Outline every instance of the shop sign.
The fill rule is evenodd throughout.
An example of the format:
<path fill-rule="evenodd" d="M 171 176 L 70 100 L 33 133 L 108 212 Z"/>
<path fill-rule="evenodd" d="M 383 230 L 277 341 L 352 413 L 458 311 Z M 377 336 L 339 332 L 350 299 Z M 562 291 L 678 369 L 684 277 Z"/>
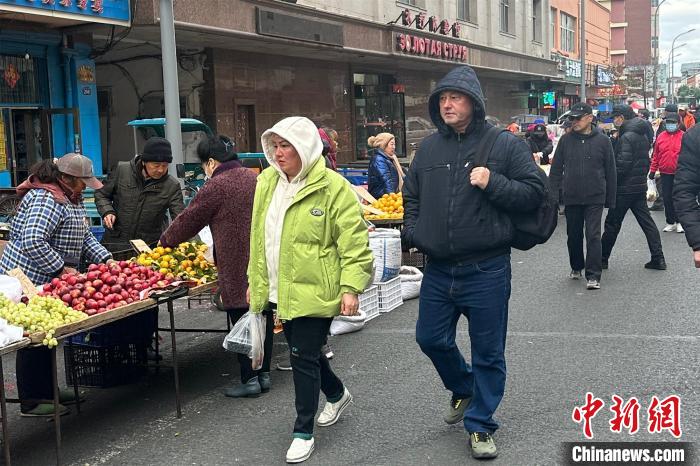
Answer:
<path fill-rule="evenodd" d="M 613 86 L 613 75 L 612 71 L 607 67 L 602 66 L 597 64 L 596 71 L 596 85 L 601 86 Z"/>
<path fill-rule="evenodd" d="M 130 20 L 130 0 L 0 0 L 0 10 L 15 11 L 32 14 L 53 16 L 59 14 L 87 21 L 94 21 L 99 18 L 99 22 L 111 24 L 128 24 Z"/>
<path fill-rule="evenodd" d="M 421 56 L 447 60 L 466 61 L 468 53 L 466 46 L 447 42 L 439 40 L 420 37 L 408 34 L 399 33 L 395 35 L 396 49 L 401 52 Z"/>
<path fill-rule="evenodd" d="M 566 78 L 574 78 L 581 79 L 581 61 L 574 60 L 567 58 L 563 58 L 562 61 L 564 68 Z"/>
<path fill-rule="evenodd" d="M 81 91 L 83 96 L 90 96 L 92 93 L 92 88 L 89 86 L 84 86 Z"/>
<path fill-rule="evenodd" d="M 545 109 L 556 109 L 556 93 L 553 91 L 547 91 L 542 93 L 542 104 L 543 102 L 542 108 Z"/>
<path fill-rule="evenodd" d="M 619 85 L 613 85 L 612 87 L 606 88 L 602 88 L 597 90 L 597 97 L 607 97 L 622 96 L 627 95 L 626 87 Z"/>
<path fill-rule="evenodd" d="M 449 20 L 444 19 L 440 20 L 437 16 L 430 16 L 429 18 L 425 12 L 421 12 L 417 14 L 407 9 L 403 9 L 401 16 L 402 24 L 405 26 L 415 25 L 416 29 L 423 31 L 427 30 L 432 33 L 435 33 L 447 36 L 451 35 L 452 37 L 459 38 L 461 30 L 461 25 L 455 21 L 451 24 Z"/>
<path fill-rule="evenodd" d="M 13 63 L 9 63 L 3 74 L 4 81 L 10 89 L 14 89 L 20 79 L 20 75 L 16 67 Z"/>
<path fill-rule="evenodd" d="M 78 68 L 77 72 L 80 82 L 85 83 L 93 83 L 95 80 L 94 75 L 94 71 L 92 67 L 87 65 L 82 65 Z"/>

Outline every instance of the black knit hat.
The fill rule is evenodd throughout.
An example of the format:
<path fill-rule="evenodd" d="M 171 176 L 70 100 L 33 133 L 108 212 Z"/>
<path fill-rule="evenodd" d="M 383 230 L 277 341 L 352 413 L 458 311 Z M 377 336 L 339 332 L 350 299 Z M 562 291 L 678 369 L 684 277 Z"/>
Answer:
<path fill-rule="evenodd" d="M 141 156 L 141 160 L 144 162 L 163 162 L 172 163 L 173 159 L 172 155 L 171 144 L 167 139 L 159 137 L 153 137 L 148 139 L 143 149 Z"/>
<path fill-rule="evenodd" d="M 632 107 L 628 105 L 621 104 L 613 106 L 612 115 L 614 117 L 620 115 L 626 120 L 634 119 L 636 116 Z"/>

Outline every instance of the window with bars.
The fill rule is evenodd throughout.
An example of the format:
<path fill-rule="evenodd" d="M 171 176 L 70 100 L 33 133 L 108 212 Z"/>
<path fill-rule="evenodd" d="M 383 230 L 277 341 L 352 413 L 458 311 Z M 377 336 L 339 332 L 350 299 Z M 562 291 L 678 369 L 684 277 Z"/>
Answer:
<path fill-rule="evenodd" d="M 536 42 L 542 42 L 542 0 L 533 0 L 532 21 L 532 40 Z"/>
<path fill-rule="evenodd" d="M 514 13 L 515 15 L 514 6 L 514 0 L 499 0 L 500 31 L 501 32 L 511 34 L 515 34 L 514 21 Z"/>
<path fill-rule="evenodd" d="M 477 4 L 476 0 L 457 0 L 457 18 L 461 20 L 466 21 L 473 23 L 477 23 Z"/>
<path fill-rule="evenodd" d="M 405 4 L 419 8 L 425 9 L 425 0 L 396 0 L 400 3 Z"/>
<path fill-rule="evenodd" d="M 11 104 L 22 104 L 43 105 L 47 103 L 48 99 L 46 60 L 32 57 L 28 59 L 23 56 L 0 55 L 0 102 Z"/>
<path fill-rule="evenodd" d="M 575 52 L 575 44 L 576 18 L 567 14 L 562 12 L 560 18 L 560 49 L 567 52 Z"/>

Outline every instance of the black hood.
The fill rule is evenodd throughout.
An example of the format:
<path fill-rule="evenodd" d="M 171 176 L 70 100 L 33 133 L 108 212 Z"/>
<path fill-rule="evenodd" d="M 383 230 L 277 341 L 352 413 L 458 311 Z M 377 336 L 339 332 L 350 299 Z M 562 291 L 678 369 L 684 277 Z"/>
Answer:
<path fill-rule="evenodd" d="M 468 95 L 472 100 L 474 107 L 473 121 L 479 123 L 483 124 L 486 115 L 485 108 L 485 101 L 480 83 L 473 69 L 468 66 L 460 66 L 453 69 L 439 82 L 429 98 L 429 111 L 431 119 L 440 132 L 444 134 L 450 131 L 449 126 L 445 123 L 440 114 L 439 101 L 440 94 L 444 91 L 456 91 Z"/>
<path fill-rule="evenodd" d="M 629 132 L 633 132 L 641 135 L 646 136 L 647 132 L 647 127 L 645 121 L 640 118 L 635 117 L 631 119 L 624 121 L 620 128 L 620 135 Z"/>

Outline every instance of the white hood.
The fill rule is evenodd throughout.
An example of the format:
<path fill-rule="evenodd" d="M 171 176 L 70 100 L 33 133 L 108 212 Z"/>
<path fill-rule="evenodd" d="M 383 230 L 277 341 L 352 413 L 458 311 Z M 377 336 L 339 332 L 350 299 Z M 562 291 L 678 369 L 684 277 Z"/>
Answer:
<path fill-rule="evenodd" d="M 295 116 L 282 119 L 271 128 L 265 131 L 262 135 L 261 140 L 264 152 L 269 164 L 277 170 L 283 180 L 287 180 L 287 177 L 277 163 L 274 157 L 275 150 L 271 138 L 273 134 L 277 135 L 288 141 L 296 150 L 301 157 L 302 165 L 301 171 L 291 182 L 299 181 L 305 179 L 312 166 L 322 157 L 323 145 L 316 125 L 309 118 Z"/>

